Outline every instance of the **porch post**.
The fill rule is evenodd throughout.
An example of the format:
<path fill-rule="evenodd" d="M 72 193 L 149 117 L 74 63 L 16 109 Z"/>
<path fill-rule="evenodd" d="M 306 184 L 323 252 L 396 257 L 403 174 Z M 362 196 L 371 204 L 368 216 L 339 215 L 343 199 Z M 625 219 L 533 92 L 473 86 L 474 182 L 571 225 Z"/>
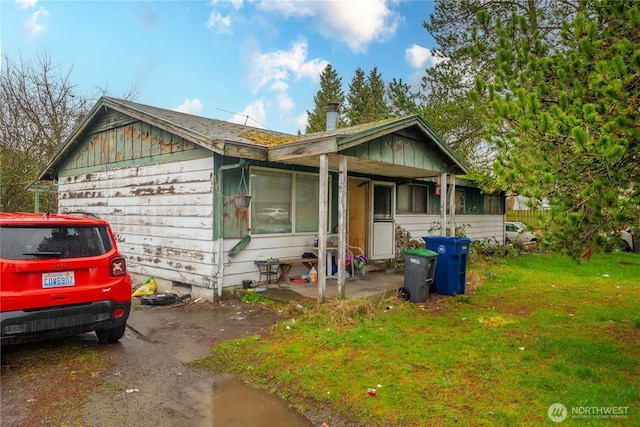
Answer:
<path fill-rule="evenodd" d="M 328 200 L 328 159 L 326 154 L 321 154 L 320 159 L 319 184 L 319 198 L 318 239 L 318 283 L 319 303 L 325 303 L 326 278 L 327 266 L 326 260 L 327 232 Z"/>
<path fill-rule="evenodd" d="M 440 177 L 441 190 L 440 219 L 440 236 L 446 236 L 446 222 L 447 218 L 446 214 L 447 208 L 447 173 L 442 173 Z"/>
<path fill-rule="evenodd" d="M 345 297 L 345 282 L 346 260 L 346 251 L 347 241 L 346 237 L 347 217 L 347 160 L 346 156 L 340 156 L 339 165 L 339 179 L 338 202 L 338 230 L 339 234 L 338 245 L 338 276 L 337 281 L 338 293 L 338 297 L 344 299 Z"/>
<path fill-rule="evenodd" d="M 455 235 L 455 193 L 455 181 L 456 183 L 455 175 L 451 175 L 450 181 L 451 181 L 450 187 L 449 202 L 449 236 L 454 237 Z"/>

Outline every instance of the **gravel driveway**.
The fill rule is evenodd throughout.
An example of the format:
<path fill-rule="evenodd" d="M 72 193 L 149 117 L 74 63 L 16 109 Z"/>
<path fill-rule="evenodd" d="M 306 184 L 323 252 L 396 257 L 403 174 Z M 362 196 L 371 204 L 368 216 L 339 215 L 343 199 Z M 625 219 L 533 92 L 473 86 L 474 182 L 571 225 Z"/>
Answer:
<path fill-rule="evenodd" d="M 2 426 L 47 425 L 60 425 L 106 427 L 132 425 L 141 427 L 225 425 L 218 423 L 212 424 L 210 402 L 201 397 L 215 387 L 216 376 L 191 368 L 188 363 L 209 355 L 212 346 L 223 341 L 268 332 L 273 324 L 281 320 L 277 314 L 259 305 L 249 305 L 236 300 L 228 300 L 217 303 L 181 304 L 173 306 L 134 306 L 129 320 L 128 329 L 121 342 L 113 345 L 98 345 L 94 334 L 86 334 L 68 339 L 3 349 L 2 356 L 2 406 L 0 416 Z M 56 361 L 56 373 L 34 365 L 46 363 L 48 353 L 63 354 L 67 345 L 91 347 L 99 356 L 101 369 L 82 376 L 79 366 L 69 366 L 62 361 Z M 64 404 L 78 398 L 82 399 L 78 405 Z M 298 425 L 311 425 L 302 418 Z M 36 356 L 40 362 L 31 363 Z"/>

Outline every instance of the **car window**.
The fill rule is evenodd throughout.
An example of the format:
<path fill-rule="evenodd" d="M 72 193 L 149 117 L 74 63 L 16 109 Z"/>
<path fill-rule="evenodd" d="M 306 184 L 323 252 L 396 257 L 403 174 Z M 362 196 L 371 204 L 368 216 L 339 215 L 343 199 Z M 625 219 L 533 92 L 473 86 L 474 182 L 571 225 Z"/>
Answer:
<path fill-rule="evenodd" d="M 23 260 L 49 258 L 66 258 L 89 257 L 101 255 L 112 249 L 112 243 L 107 228 L 103 226 L 57 227 L 34 227 L 2 226 L 0 230 L 0 258 Z"/>

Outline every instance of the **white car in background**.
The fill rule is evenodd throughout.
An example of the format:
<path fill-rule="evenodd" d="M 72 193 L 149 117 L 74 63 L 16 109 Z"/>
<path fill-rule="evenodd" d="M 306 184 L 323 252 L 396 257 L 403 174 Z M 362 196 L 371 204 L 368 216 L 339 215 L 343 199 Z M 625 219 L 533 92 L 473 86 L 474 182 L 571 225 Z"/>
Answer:
<path fill-rule="evenodd" d="M 289 217 L 289 213 L 283 209 L 279 208 L 265 208 L 258 214 L 258 218 L 264 221 L 267 221 L 271 223 L 276 222 L 283 222 L 288 221 Z"/>
<path fill-rule="evenodd" d="M 538 238 L 535 234 L 528 231 L 526 225 L 520 222 L 505 222 L 505 228 L 506 244 L 518 244 L 523 245 L 534 244 L 538 242 Z"/>
<path fill-rule="evenodd" d="M 631 230 L 632 229 L 622 230 L 620 236 L 622 240 L 626 246 L 624 249 L 630 251 L 634 251 L 634 247 L 633 236 L 631 232 Z"/>

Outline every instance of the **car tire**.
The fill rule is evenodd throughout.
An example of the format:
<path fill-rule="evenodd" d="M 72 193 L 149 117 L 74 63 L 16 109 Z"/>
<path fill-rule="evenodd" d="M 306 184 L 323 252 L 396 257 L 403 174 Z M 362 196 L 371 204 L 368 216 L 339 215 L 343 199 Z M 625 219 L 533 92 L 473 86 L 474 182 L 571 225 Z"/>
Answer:
<path fill-rule="evenodd" d="M 110 329 L 106 329 L 96 330 L 95 332 L 98 339 L 99 343 L 104 344 L 109 344 L 114 343 L 120 340 L 123 336 L 125 332 L 126 328 L 126 324 L 125 324 L 118 327 Z"/>

